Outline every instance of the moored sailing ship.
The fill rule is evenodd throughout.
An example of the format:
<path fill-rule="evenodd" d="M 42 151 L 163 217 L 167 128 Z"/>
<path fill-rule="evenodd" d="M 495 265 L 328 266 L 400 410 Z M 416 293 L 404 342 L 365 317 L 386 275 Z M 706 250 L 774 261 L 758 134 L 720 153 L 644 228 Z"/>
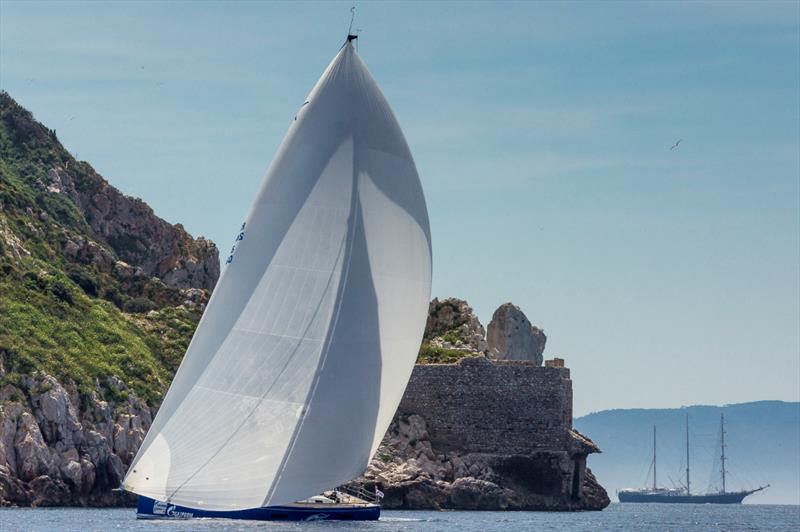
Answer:
<path fill-rule="evenodd" d="M 653 457 L 652 461 L 653 475 L 653 482 L 652 487 L 620 490 L 617 494 L 620 502 L 631 503 L 681 503 L 704 504 L 739 504 L 748 496 L 769 487 L 769 485 L 759 487 L 751 490 L 727 491 L 726 486 L 726 463 L 727 459 L 725 455 L 725 427 L 724 414 L 720 418 L 720 457 L 721 465 L 720 469 L 722 482 L 720 491 L 715 493 L 695 494 L 691 493 L 690 470 L 689 435 L 688 413 L 686 419 L 686 454 L 685 487 L 675 488 L 658 487 L 657 479 L 656 426 L 653 427 Z"/>

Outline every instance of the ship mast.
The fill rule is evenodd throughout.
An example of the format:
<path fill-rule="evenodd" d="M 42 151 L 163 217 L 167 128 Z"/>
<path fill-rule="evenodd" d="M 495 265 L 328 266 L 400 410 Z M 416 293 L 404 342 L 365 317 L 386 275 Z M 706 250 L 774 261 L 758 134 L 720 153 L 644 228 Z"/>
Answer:
<path fill-rule="evenodd" d="M 686 414 L 686 494 L 689 495 L 691 494 L 690 489 L 690 470 L 689 439 L 689 426 L 688 411 Z"/>
<path fill-rule="evenodd" d="M 656 446 L 656 427 L 654 424 L 653 429 L 653 490 L 655 491 L 657 488 L 657 477 Z"/>
<path fill-rule="evenodd" d="M 724 414 L 721 414 L 721 423 L 720 427 L 721 433 L 721 465 L 722 487 L 722 493 L 724 494 L 726 491 L 726 471 L 725 464 L 726 460 L 725 451 L 725 433 L 724 418 Z"/>

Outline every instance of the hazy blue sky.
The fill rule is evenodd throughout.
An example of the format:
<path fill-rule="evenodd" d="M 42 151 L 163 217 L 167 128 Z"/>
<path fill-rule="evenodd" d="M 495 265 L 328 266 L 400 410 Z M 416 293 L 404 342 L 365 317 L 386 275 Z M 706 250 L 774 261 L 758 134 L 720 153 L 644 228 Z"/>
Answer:
<path fill-rule="evenodd" d="M 762 399 L 800 400 L 800 3 L 765 3 L 382 3 L 356 2 L 361 54 L 393 106 L 411 145 L 428 199 L 434 245 L 434 295 L 466 297 L 486 324 L 496 306 L 511 299 L 549 336 L 546 356 L 564 356 L 573 371 L 576 413 L 613 407 L 723 403 Z M 352 2 L 300 3 L 24 3 L 0 2 L 0 85 L 56 132 L 66 146 L 126 193 L 144 198 L 160 216 L 216 241 L 223 253 L 229 248 L 261 178 L 299 105 L 344 40 Z"/>

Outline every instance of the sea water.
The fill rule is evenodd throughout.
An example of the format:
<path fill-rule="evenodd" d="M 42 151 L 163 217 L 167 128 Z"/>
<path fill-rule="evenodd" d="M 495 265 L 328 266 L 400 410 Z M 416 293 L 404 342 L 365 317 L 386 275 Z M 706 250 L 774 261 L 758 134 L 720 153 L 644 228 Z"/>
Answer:
<path fill-rule="evenodd" d="M 308 523 L 236 521 L 198 519 L 183 521 L 153 521 L 135 520 L 135 509 L 25 508 L 0 508 L 0 532 L 28 531 L 45 532 L 66 531 L 104 531 L 127 530 L 164 532 L 205 531 L 239 531 L 266 530 L 278 532 L 309 531 L 353 531 L 400 532 L 469 530 L 474 531 L 625 531 L 629 530 L 656 531 L 800 531 L 800 506 L 749 505 L 617 504 L 613 504 L 603 512 L 581 512 L 573 513 L 551 512 L 384 511 L 379 522 L 312 522 Z"/>

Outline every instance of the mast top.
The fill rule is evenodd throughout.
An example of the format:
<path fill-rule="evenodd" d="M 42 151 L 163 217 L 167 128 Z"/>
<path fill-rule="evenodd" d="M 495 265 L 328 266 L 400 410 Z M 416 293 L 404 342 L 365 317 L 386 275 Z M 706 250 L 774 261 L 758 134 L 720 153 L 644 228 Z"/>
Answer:
<path fill-rule="evenodd" d="M 348 29 L 347 42 L 349 43 L 358 38 L 357 33 L 360 30 L 356 30 L 356 33 L 353 33 L 353 25 L 355 14 L 355 5 L 350 10 L 351 14 L 351 18 L 350 23 Z"/>

